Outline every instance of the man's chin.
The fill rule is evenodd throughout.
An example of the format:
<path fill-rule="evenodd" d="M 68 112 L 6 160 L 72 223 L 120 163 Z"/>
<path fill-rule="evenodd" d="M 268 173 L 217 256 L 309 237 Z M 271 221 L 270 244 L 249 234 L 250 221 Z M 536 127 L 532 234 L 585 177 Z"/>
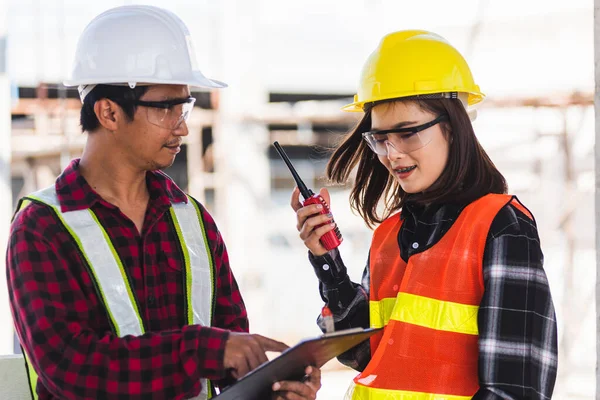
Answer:
<path fill-rule="evenodd" d="M 170 167 L 174 164 L 175 158 L 174 156 L 171 161 L 153 161 L 151 165 L 152 170 L 162 170 L 166 169 Z"/>

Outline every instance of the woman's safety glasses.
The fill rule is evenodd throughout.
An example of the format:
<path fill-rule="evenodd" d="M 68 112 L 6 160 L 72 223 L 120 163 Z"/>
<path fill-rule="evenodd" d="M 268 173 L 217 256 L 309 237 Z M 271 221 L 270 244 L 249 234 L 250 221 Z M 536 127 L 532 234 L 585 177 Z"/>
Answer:
<path fill-rule="evenodd" d="M 389 150 L 389 146 L 393 147 L 397 152 L 406 154 L 419 149 L 430 143 L 433 138 L 432 132 L 424 132 L 429 128 L 448 118 L 444 113 L 433 120 L 424 124 L 412 127 L 388 129 L 388 130 L 369 131 L 362 134 L 369 147 L 377 154 L 382 156 L 386 156 Z"/>
<path fill-rule="evenodd" d="M 188 98 L 159 101 L 146 101 L 138 100 L 133 103 L 137 105 L 145 107 L 147 111 L 147 118 L 150 123 L 165 129 L 173 130 L 178 128 L 183 122 L 188 120 L 196 100 L 193 96 Z"/>

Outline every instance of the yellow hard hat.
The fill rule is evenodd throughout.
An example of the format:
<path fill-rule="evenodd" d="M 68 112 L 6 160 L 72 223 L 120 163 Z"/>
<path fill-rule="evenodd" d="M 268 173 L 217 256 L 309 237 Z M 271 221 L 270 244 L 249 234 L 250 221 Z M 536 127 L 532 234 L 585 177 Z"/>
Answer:
<path fill-rule="evenodd" d="M 364 111 L 366 105 L 376 102 L 405 97 L 446 93 L 448 97 L 463 97 L 467 94 L 467 107 L 482 102 L 485 96 L 475 83 L 469 67 L 462 55 L 442 37 L 434 33 L 420 30 L 406 30 L 392 33 L 385 36 L 363 66 L 359 84 L 358 92 L 354 97 L 354 102 L 343 107 L 343 111 Z"/>

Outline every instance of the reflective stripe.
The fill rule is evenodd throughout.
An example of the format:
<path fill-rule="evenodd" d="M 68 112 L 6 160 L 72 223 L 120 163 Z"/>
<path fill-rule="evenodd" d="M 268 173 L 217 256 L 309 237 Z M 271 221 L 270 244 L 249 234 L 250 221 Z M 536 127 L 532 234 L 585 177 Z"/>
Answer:
<path fill-rule="evenodd" d="M 212 262 L 204 228 L 200 222 L 200 215 L 193 200 L 189 198 L 188 203 L 177 203 L 172 205 L 171 213 L 181 243 L 185 245 L 183 249 L 186 271 L 186 289 L 188 305 L 188 314 L 187 318 L 188 324 L 199 324 L 205 326 L 210 326 L 211 320 L 213 282 L 212 269 Z"/>
<path fill-rule="evenodd" d="M 61 213 L 60 207 L 54 187 L 49 187 L 28 197 L 42 202 L 54 208 L 58 216 L 77 244 L 89 267 L 98 286 L 101 295 L 118 337 L 123 337 L 127 335 L 133 335 L 138 336 L 144 333 L 143 323 L 122 264 L 106 232 L 97 219 L 94 213 L 89 209 Z"/>
<path fill-rule="evenodd" d="M 379 301 L 369 301 L 370 315 L 370 328 L 380 328 L 386 326 L 388 323 L 393 310 L 396 303 L 396 298 L 385 298 Z"/>
<path fill-rule="evenodd" d="M 17 212 L 23 209 L 28 205 L 31 204 L 31 200 L 25 199 L 23 199 L 17 211 Z"/>
<path fill-rule="evenodd" d="M 27 370 L 27 373 L 30 384 L 30 389 L 32 397 L 33 400 L 38 400 L 38 396 L 36 390 L 36 383 L 37 385 L 38 376 L 30 361 L 26 351 L 21 347 L 24 357 Z M 31 383 L 33 382 L 34 384 Z"/>
<path fill-rule="evenodd" d="M 213 281 L 213 269 L 212 260 L 204 226 L 201 222 L 201 215 L 194 201 L 188 197 L 188 203 L 173 203 L 170 211 L 183 252 L 186 274 L 186 279 L 187 323 L 205 326 L 210 326 L 212 317 Z M 193 400 L 210 399 L 209 392 L 210 383 L 205 379 L 201 379 L 201 393 Z"/>
<path fill-rule="evenodd" d="M 478 335 L 478 326 L 477 322 L 478 306 L 467 305 L 448 301 L 442 301 L 426 297 L 400 292 L 397 297 L 395 306 L 389 319 L 439 330 L 474 335 Z"/>
<path fill-rule="evenodd" d="M 358 385 L 353 383 L 348 390 L 345 396 L 345 400 L 468 400 L 472 398 L 471 396 L 463 396 L 440 394 L 395 390 L 375 388 L 372 388 L 358 384 Z"/>
<path fill-rule="evenodd" d="M 474 306 L 438 300 L 406 293 L 399 293 L 396 298 L 386 298 L 379 301 L 370 301 L 370 325 L 373 329 L 386 326 L 391 319 L 439 330 L 477 335 L 478 331 L 477 318 L 478 306 Z"/>

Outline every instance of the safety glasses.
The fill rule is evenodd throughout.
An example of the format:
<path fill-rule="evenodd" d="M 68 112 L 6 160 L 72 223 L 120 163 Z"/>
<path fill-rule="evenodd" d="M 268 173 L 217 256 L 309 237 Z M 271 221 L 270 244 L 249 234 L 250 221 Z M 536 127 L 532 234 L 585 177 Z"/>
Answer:
<path fill-rule="evenodd" d="M 147 112 L 147 118 L 150 123 L 165 129 L 173 130 L 178 128 L 184 121 L 187 121 L 193 109 L 196 99 L 192 97 L 181 99 L 177 99 L 161 101 L 148 101 L 138 100 L 133 103 L 146 108 Z"/>
<path fill-rule="evenodd" d="M 433 138 L 433 131 L 426 132 L 426 130 L 444 120 L 447 120 L 448 116 L 443 114 L 433 120 L 424 124 L 412 127 L 390 129 L 364 132 L 362 135 L 370 148 L 377 154 L 383 156 L 387 156 L 390 146 L 400 153 L 406 154 L 419 149 L 430 143 Z"/>

